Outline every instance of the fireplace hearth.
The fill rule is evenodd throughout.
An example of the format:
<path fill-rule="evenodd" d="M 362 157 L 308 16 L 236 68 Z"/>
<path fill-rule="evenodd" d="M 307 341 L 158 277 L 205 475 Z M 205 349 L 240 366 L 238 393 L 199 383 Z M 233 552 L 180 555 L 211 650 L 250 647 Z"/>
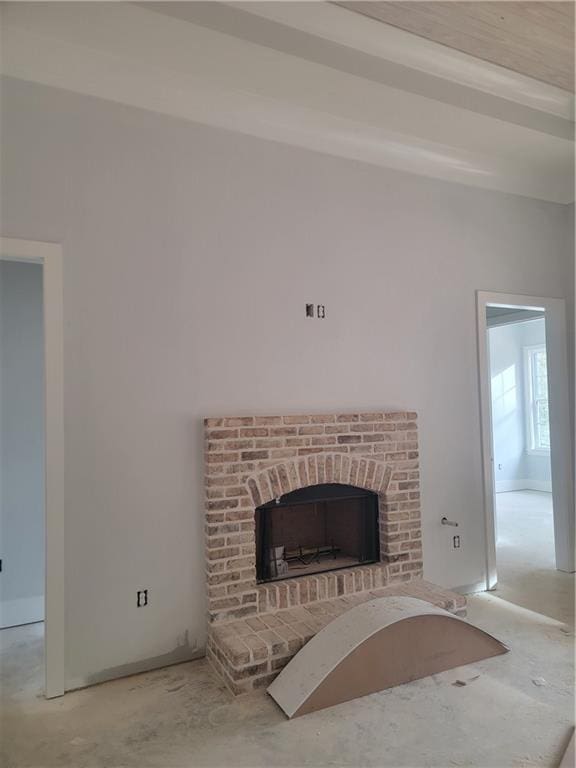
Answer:
<path fill-rule="evenodd" d="M 378 494 L 349 485 L 332 483 L 312 486 L 290 492 L 256 509 L 256 567 L 258 583 L 287 579 L 373 563 L 379 561 Z"/>

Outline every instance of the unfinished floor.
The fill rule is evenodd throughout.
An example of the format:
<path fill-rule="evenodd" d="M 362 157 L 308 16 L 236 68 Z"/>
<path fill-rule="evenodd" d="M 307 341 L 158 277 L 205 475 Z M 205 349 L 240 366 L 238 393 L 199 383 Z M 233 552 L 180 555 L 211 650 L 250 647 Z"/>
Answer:
<path fill-rule="evenodd" d="M 510 645 L 511 653 L 411 683 L 288 722 L 266 692 L 233 698 L 202 660 L 95 686 L 48 702 L 41 697 L 42 624 L 0 632 L 2 644 L 2 743 L 4 768 L 121 768 L 187 768 L 253 766 L 390 766 L 482 767 L 557 766 L 573 722 L 573 631 L 569 625 L 528 610 L 488 593 L 470 597 L 468 619 Z M 571 604 L 562 607 L 569 616 Z"/>
<path fill-rule="evenodd" d="M 493 593 L 516 604 L 565 622 L 570 621 L 574 604 L 574 576 L 555 570 L 552 493 L 533 491 L 496 493 L 497 547 L 498 586 Z"/>
<path fill-rule="evenodd" d="M 95 686 L 51 701 L 42 699 L 42 624 L 0 631 L 3 768 L 212 768 L 250 766 L 371 766 L 513 768 L 524 766 L 557 766 L 570 734 L 574 710 L 573 576 L 554 571 L 550 495 L 522 492 L 497 495 L 499 583 L 497 591 L 469 597 L 468 619 L 508 644 L 510 653 L 289 721 L 265 692 L 233 698 L 202 660 Z"/>

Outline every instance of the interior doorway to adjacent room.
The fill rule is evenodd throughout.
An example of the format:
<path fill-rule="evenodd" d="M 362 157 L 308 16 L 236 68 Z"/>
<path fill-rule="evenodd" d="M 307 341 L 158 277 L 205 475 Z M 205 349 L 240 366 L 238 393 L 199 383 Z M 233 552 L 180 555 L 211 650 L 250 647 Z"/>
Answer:
<path fill-rule="evenodd" d="M 480 351 L 486 503 L 488 588 L 495 589 L 508 599 L 544 613 L 554 609 L 550 604 L 550 580 L 558 578 L 555 571 L 574 571 L 573 554 L 566 542 L 571 541 L 574 521 L 571 463 L 564 460 L 570 453 L 566 342 L 562 300 L 540 300 L 528 301 L 527 297 L 501 297 L 483 294 L 479 296 Z"/>
<path fill-rule="evenodd" d="M 0 618 L 0 654 L 15 646 L 33 647 L 39 664 L 43 664 L 45 601 L 45 486 L 44 463 L 44 341 L 43 300 L 43 266 L 39 263 L 1 259 L 0 264 Z M 29 671 L 22 669 L 22 674 L 27 675 Z"/>
<path fill-rule="evenodd" d="M 496 545 L 499 591 L 517 593 L 527 587 L 532 573 L 555 569 L 553 505 L 550 457 L 550 436 L 545 317 L 545 313 L 534 310 L 509 309 L 490 306 L 486 308 L 491 390 L 492 437 L 495 501 Z"/>
<path fill-rule="evenodd" d="M 44 695 L 49 698 L 62 695 L 65 687 L 64 646 L 64 468 L 62 248 L 59 244 L 0 237 L 0 367 L 1 491 L 0 532 L 2 568 L 0 580 L 0 652 L 14 645 L 34 643 L 38 661 L 44 668 Z M 28 676 L 29 668 L 12 672 Z"/>
<path fill-rule="evenodd" d="M 44 621 L 45 522 L 44 497 L 44 385 L 42 264 L 0 260 L 0 565 L 0 630 Z"/>

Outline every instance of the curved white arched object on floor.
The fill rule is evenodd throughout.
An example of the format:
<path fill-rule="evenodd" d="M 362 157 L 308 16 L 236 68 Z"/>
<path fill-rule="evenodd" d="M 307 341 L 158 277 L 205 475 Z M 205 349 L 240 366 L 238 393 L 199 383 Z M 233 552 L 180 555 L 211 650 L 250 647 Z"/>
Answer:
<path fill-rule="evenodd" d="M 358 605 L 332 621 L 312 638 L 289 663 L 268 688 L 268 692 L 290 718 L 311 712 L 449 669 L 505 653 L 509 650 L 494 637 L 444 610 L 419 599 L 408 597 L 385 597 Z"/>

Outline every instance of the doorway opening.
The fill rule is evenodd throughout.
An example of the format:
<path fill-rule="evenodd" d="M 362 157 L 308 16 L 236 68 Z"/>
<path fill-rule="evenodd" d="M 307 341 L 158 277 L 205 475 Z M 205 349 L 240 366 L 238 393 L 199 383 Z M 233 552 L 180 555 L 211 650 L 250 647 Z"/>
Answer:
<path fill-rule="evenodd" d="M 574 515 L 567 357 L 563 301 L 494 294 L 479 294 L 478 315 L 487 546 L 487 589 L 496 589 L 507 600 L 553 617 L 559 592 L 572 588 L 573 579 L 559 571 L 574 571 L 574 556 L 569 542 L 573 537 Z"/>
<path fill-rule="evenodd" d="M 26 633 L 25 642 L 35 643 L 38 663 L 44 666 L 45 680 L 44 695 L 49 698 L 63 695 L 65 686 L 64 641 L 64 465 L 62 248 L 59 244 L 0 237 L 1 297 L 0 359 L 2 392 L 0 396 L 2 496 L 0 514 L 2 557 L 0 607 L 1 617 L 0 652 L 20 641 L 13 634 Z M 33 293 L 25 281 L 36 281 Z"/>
<path fill-rule="evenodd" d="M 0 260 L 0 559 L 0 626 L 2 646 L 16 642 L 31 644 L 40 652 L 43 645 L 45 583 L 44 383 L 43 272 L 42 264 L 20 261 Z"/>
<path fill-rule="evenodd" d="M 496 545 L 499 591 L 518 593 L 526 584 L 526 578 L 535 570 L 555 569 L 553 506 L 550 458 L 550 437 L 545 312 L 488 306 L 486 310 L 490 369 L 492 428 L 492 449 L 494 473 Z"/>

